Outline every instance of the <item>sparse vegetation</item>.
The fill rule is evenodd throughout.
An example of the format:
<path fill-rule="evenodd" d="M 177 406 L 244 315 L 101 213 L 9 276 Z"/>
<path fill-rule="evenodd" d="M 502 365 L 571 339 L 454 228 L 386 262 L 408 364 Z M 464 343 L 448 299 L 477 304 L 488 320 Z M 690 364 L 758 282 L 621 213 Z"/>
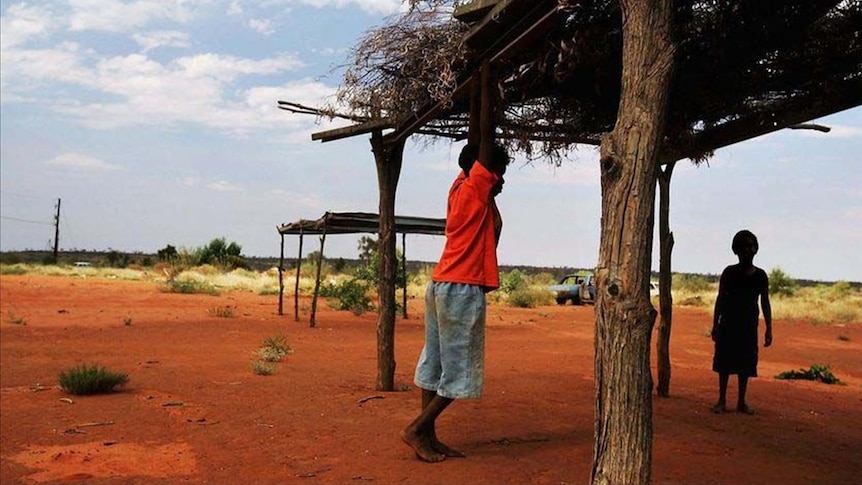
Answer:
<path fill-rule="evenodd" d="M 11 310 L 9 310 L 7 314 L 7 322 L 18 325 L 26 325 L 26 318 L 17 315 Z"/>
<path fill-rule="evenodd" d="M 798 370 L 787 371 L 781 373 L 776 376 L 777 379 L 797 379 L 819 381 L 828 384 L 837 384 L 841 382 L 830 370 L 828 365 L 814 364 L 807 370 L 802 368 Z"/>
<path fill-rule="evenodd" d="M 223 291 L 244 290 L 266 295 L 278 295 L 278 272 L 272 269 L 259 272 L 241 268 L 229 271 L 210 265 L 196 266 L 191 263 L 192 256 L 187 250 L 178 250 L 172 266 L 161 262 L 150 268 L 133 269 L 132 265 L 123 269 L 94 266 L 82 268 L 69 265 L 42 265 L 26 263 L 0 264 L 0 274 L 25 274 L 149 281 L 154 281 L 162 285 L 162 291 L 173 293 L 198 293 L 216 295 Z M 793 295 L 775 294 L 772 299 L 773 319 L 778 320 L 801 320 L 821 324 L 840 323 L 845 324 L 862 323 L 862 292 L 856 283 L 840 281 L 832 284 L 811 284 L 794 286 Z M 356 268 L 347 264 L 348 273 L 333 273 L 332 267 L 325 262 L 320 295 L 328 298 L 333 308 L 351 311 L 358 315 L 374 310 L 375 283 L 367 279 L 357 278 Z M 501 272 L 501 289 L 487 294 L 489 304 L 510 305 L 528 308 L 553 303 L 542 296 L 544 288 L 557 280 L 556 276 L 548 272 L 533 274 L 522 269 Z M 718 283 L 710 276 L 674 273 L 672 287 L 674 304 L 680 306 L 697 306 L 709 312 L 714 305 Z M 407 293 L 409 298 L 422 299 L 434 265 L 427 264 L 408 273 Z M 313 292 L 315 272 L 314 262 L 319 255 L 311 255 L 303 262 L 300 274 L 299 293 L 308 297 Z M 285 295 L 293 295 L 295 267 L 286 269 Z M 24 324 L 14 321 L 23 318 L 17 315 L 6 319 L 11 323 Z M 782 281 L 782 275 L 775 279 L 774 274 L 770 276 L 770 283 Z"/>
<path fill-rule="evenodd" d="M 132 318 L 129 316 L 127 316 L 123 318 L 123 322 L 125 326 L 131 326 L 132 322 Z"/>
<path fill-rule="evenodd" d="M 321 286 L 320 295 L 329 298 L 333 307 L 338 310 L 348 310 L 352 312 L 357 316 L 374 309 L 371 297 L 367 294 L 371 288 L 371 284 L 366 280 L 358 278 L 354 278 L 338 283 L 328 283 Z"/>
<path fill-rule="evenodd" d="M 163 286 L 163 291 L 170 293 L 193 294 L 205 294 L 218 295 L 218 290 L 213 285 L 205 281 L 189 280 L 175 280 L 169 281 Z"/>
<path fill-rule="evenodd" d="M 769 272 L 769 289 L 770 295 L 790 297 L 794 295 L 798 287 L 797 282 L 778 267 L 776 267 Z"/>
<path fill-rule="evenodd" d="M 272 363 L 261 360 L 254 360 L 251 365 L 252 372 L 257 375 L 261 375 L 265 376 L 274 374 L 276 371 L 276 364 Z"/>
<path fill-rule="evenodd" d="M 20 275 L 27 274 L 28 270 L 24 265 L 20 264 L 14 264 L 10 265 L 4 265 L 0 266 L 0 274 L 5 275 Z"/>
<path fill-rule="evenodd" d="M 235 316 L 234 312 L 234 308 L 229 305 L 224 306 L 214 307 L 208 309 L 208 314 L 213 317 L 224 318 L 232 318 Z"/>
<path fill-rule="evenodd" d="M 112 392 L 116 387 L 121 386 L 127 383 L 129 379 L 127 374 L 114 372 L 110 371 L 105 368 L 95 364 L 89 366 L 84 363 L 66 371 L 61 372 L 59 376 L 59 385 L 65 392 L 75 395 L 86 395 Z"/>
<path fill-rule="evenodd" d="M 288 343 L 287 338 L 283 335 L 280 334 L 275 336 L 266 338 L 261 346 L 258 350 L 257 354 L 260 359 L 269 362 L 278 362 L 284 359 L 288 354 L 292 353 L 292 349 Z"/>
<path fill-rule="evenodd" d="M 281 361 L 289 354 L 293 352 L 284 335 L 279 334 L 274 336 L 265 338 L 261 346 L 256 353 L 256 358 L 251 365 L 252 372 L 257 375 L 272 375 L 277 371 L 276 363 Z"/>

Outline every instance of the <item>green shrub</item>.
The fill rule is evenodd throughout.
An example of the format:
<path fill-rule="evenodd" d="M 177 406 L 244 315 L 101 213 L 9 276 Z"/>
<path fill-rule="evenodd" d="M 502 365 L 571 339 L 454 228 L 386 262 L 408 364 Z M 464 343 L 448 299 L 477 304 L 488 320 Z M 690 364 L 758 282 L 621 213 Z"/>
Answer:
<path fill-rule="evenodd" d="M 0 274 L 5 275 L 23 275 L 28 273 L 27 268 L 20 264 L 7 265 L 3 264 L 5 265 L 0 266 Z"/>
<path fill-rule="evenodd" d="M 117 386 L 121 386 L 127 383 L 129 379 L 127 374 L 112 372 L 103 367 L 96 365 L 89 366 L 82 364 L 60 373 L 59 378 L 60 387 L 67 393 L 75 395 L 86 395 L 112 392 Z"/>
<path fill-rule="evenodd" d="M 808 370 L 802 369 L 784 372 L 775 377 L 779 379 L 797 379 L 819 381 L 828 384 L 836 384 L 841 382 L 830 370 L 828 365 L 813 364 Z"/>
<path fill-rule="evenodd" d="M 508 302 L 509 306 L 524 308 L 534 308 L 541 305 L 548 305 L 553 303 L 553 295 L 549 292 L 540 288 L 522 288 L 509 293 L 508 298 Z"/>
<path fill-rule="evenodd" d="M 672 275 L 672 289 L 693 293 L 699 293 L 706 292 L 712 289 L 712 284 L 705 276 L 694 274 L 683 274 L 677 273 Z"/>
<path fill-rule="evenodd" d="M 839 300 L 844 299 L 849 297 L 853 291 L 851 285 L 846 281 L 838 281 L 828 287 L 828 296 L 835 300 Z"/>
<path fill-rule="evenodd" d="M 335 309 L 352 311 L 356 315 L 360 315 L 367 311 L 373 310 L 374 306 L 371 299 L 367 293 L 371 284 L 366 280 L 354 278 L 339 284 L 326 284 L 321 286 L 321 295 L 333 300 L 332 304 Z"/>
<path fill-rule="evenodd" d="M 769 290 L 770 294 L 780 296 L 793 296 L 797 288 L 797 282 L 781 270 L 780 268 L 776 267 L 769 274 Z"/>
<path fill-rule="evenodd" d="M 163 291 L 170 293 L 193 294 L 209 294 L 214 295 L 218 294 L 218 290 L 212 285 L 208 283 L 191 280 L 169 280 L 163 288 Z"/>
<path fill-rule="evenodd" d="M 527 281 L 525 276 L 519 269 L 514 269 L 500 276 L 500 290 L 509 294 L 523 290 L 527 287 Z"/>

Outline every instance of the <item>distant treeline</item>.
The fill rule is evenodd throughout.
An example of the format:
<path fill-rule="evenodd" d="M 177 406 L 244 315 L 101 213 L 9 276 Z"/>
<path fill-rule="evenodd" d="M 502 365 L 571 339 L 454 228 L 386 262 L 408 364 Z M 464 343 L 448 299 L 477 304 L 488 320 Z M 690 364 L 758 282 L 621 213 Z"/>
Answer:
<path fill-rule="evenodd" d="M 137 266 L 148 267 L 160 262 L 158 255 L 136 252 L 71 250 L 58 252 L 58 264 L 73 264 L 77 262 L 88 262 L 95 266 L 112 267 L 120 267 Z M 7 264 L 25 263 L 30 264 L 46 264 L 53 263 L 53 255 L 51 251 L 25 250 L 27 251 L 10 251 L 0 252 L 0 263 Z M 527 266 L 521 265 L 500 265 L 501 273 L 517 270 L 527 275 L 547 273 L 558 279 L 567 274 L 589 268 Z M 245 256 L 244 258 L 249 268 L 258 271 L 264 271 L 279 266 L 279 257 L 255 257 Z M 361 259 L 339 258 L 324 258 L 336 268 L 353 268 L 362 264 Z M 408 260 L 406 264 L 408 273 L 413 273 L 432 266 L 435 262 L 415 261 Z M 803 287 L 835 283 L 830 281 L 822 281 L 793 278 L 799 286 Z M 712 283 L 718 282 L 719 274 L 695 274 L 685 273 L 703 278 Z M 286 258 L 284 262 L 285 271 L 290 271 L 296 267 L 296 258 Z M 862 288 L 862 282 L 847 282 L 854 288 Z M 652 272 L 652 278 L 658 280 L 658 272 Z"/>

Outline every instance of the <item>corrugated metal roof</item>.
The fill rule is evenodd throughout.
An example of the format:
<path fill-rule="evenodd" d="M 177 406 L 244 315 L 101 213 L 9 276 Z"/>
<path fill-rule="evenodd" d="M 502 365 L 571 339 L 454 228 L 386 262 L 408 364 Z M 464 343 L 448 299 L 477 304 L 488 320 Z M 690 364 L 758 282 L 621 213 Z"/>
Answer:
<path fill-rule="evenodd" d="M 281 225 L 276 228 L 280 234 L 325 234 L 379 233 L 379 215 L 375 213 L 353 212 L 328 212 L 316 220 L 301 219 L 295 222 Z M 444 235 L 446 219 L 406 216 L 395 216 L 395 233 L 416 234 Z"/>

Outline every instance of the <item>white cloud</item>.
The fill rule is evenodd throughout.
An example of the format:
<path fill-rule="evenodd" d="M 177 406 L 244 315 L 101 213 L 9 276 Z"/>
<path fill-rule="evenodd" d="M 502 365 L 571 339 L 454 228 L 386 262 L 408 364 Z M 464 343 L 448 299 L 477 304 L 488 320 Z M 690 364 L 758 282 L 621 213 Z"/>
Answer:
<path fill-rule="evenodd" d="M 34 6 L 26 4 L 14 4 L 9 6 L 4 14 L 0 19 L 0 46 L 5 50 L 24 43 L 34 38 L 45 38 L 57 25 L 56 17 L 46 5 Z"/>
<path fill-rule="evenodd" d="M 240 187 L 226 181 L 217 181 L 206 184 L 206 188 L 217 191 L 227 192 L 231 192 L 240 191 Z"/>
<path fill-rule="evenodd" d="M 194 78 L 208 77 L 225 82 L 233 81 L 240 75 L 262 75 L 288 71 L 302 67 L 302 62 L 292 56 L 284 54 L 275 57 L 258 60 L 246 59 L 216 54 L 209 53 L 180 58 L 173 62 L 182 68 L 182 76 Z"/>
<path fill-rule="evenodd" d="M 81 31 L 94 30 L 112 32 L 128 32 L 145 26 L 154 21 L 163 20 L 185 23 L 191 20 L 193 8 L 197 2 L 193 1 L 179 1 L 141 0 L 129 2 L 124 2 L 117 0 L 70 0 L 71 10 L 69 20 L 71 31 Z"/>
<path fill-rule="evenodd" d="M 297 0 L 301 3 L 313 6 L 319 8 L 330 7 L 343 8 L 352 4 L 357 6 L 363 10 L 370 13 L 385 14 L 392 14 L 402 9 L 402 4 L 401 0 Z"/>
<path fill-rule="evenodd" d="M 243 11 L 240 0 L 231 0 L 231 1 L 226 12 L 229 15 L 240 15 Z"/>
<path fill-rule="evenodd" d="M 263 35 L 267 36 L 272 34 L 276 32 L 272 22 L 266 19 L 250 19 L 247 24 L 252 29 Z"/>
<path fill-rule="evenodd" d="M 133 39 L 143 48 L 143 52 L 146 53 L 154 49 L 161 47 L 175 47 L 186 48 L 190 47 L 189 34 L 184 32 L 176 31 L 152 31 L 154 32 L 138 33 L 132 35 Z"/>
<path fill-rule="evenodd" d="M 86 155 L 75 153 L 66 153 L 57 156 L 46 163 L 48 165 L 79 170 L 92 171 L 110 171 L 119 170 L 121 167 L 107 163 L 97 158 Z"/>

